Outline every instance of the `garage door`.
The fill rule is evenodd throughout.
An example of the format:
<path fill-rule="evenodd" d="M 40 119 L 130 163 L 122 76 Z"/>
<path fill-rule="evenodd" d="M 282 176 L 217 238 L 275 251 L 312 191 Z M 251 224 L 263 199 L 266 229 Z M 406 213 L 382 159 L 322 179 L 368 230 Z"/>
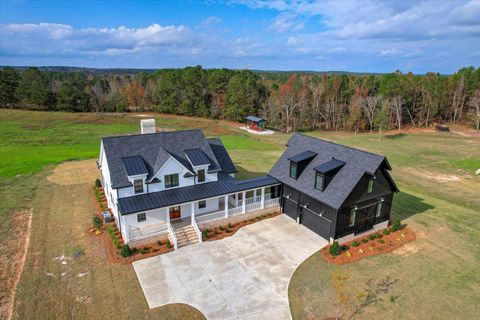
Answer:
<path fill-rule="evenodd" d="M 312 212 L 306 209 L 302 209 L 301 223 L 307 227 L 314 232 L 326 239 L 330 239 L 330 225 L 331 223 L 327 220 Z"/>
<path fill-rule="evenodd" d="M 297 217 L 297 204 L 291 200 L 287 198 L 284 197 L 284 205 L 283 209 L 285 214 L 286 214 L 290 217 L 296 221 Z"/>

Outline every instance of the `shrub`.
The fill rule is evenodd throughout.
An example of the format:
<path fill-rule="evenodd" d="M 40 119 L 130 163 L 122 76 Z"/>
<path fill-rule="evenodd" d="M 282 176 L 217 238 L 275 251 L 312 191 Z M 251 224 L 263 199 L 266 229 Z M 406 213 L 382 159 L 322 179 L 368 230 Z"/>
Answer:
<path fill-rule="evenodd" d="M 230 222 L 228 225 L 228 229 L 229 227 L 230 229 L 234 227 L 233 226 Z"/>
<path fill-rule="evenodd" d="M 367 243 L 368 241 L 368 239 L 366 238 L 364 238 L 360 241 L 363 243 Z"/>
<path fill-rule="evenodd" d="M 97 229 L 101 229 L 103 225 L 103 221 L 102 220 L 99 216 L 95 215 L 92 219 L 93 227 Z"/>
<path fill-rule="evenodd" d="M 341 251 L 347 251 L 349 248 L 349 246 L 347 245 L 342 245 L 341 247 Z"/>
<path fill-rule="evenodd" d="M 380 239 L 384 236 L 382 234 L 378 233 L 376 233 L 375 236 L 377 239 Z"/>
<path fill-rule="evenodd" d="M 355 241 L 353 241 L 352 244 L 353 247 L 357 247 L 361 244 L 359 242 Z"/>
<path fill-rule="evenodd" d="M 167 246 L 168 248 L 172 248 L 172 245 L 169 239 L 167 241 Z"/>
<path fill-rule="evenodd" d="M 397 231 L 401 229 L 401 223 L 399 219 L 397 219 L 393 222 L 392 227 L 391 229 L 392 231 L 393 232 Z"/>
<path fill-rule="evenodd" d="M 205 230 L 203 231 L 202 232 L 202 240 L 206 240 L 208 237 L 208 232 L 209 231 Z"/>
<path fill-rule="evenodd" d="M 383 239 L 378 239 L 378 242 L 382 244 L 385 242 Z"/>
<path fill-rule="evenodd" d="M 369 235 L 368 236 L 369 241 L 370 240 L 374 240 L 375 238 L 375 234 L 371 234 Z"/>
<path fill-rule="evenodd" d="M 161 240 L 158 240 L 157 243 L 160 247 L 163 243 Z"/>
<path fill-rule="evenodd" d="M 95 181 L 95 185 L 98 189 L 99 188 L 102 186 L 100 179 L 97 178 Z"/>
<path fill-rule="evenodd" d="M 142 254 L 146 254 L 149 253 L 149 250 L 147 250 L 144 248 L 143 248 L 138 251 Z"/>
<path fill-rule="evenodd" d="M 387 228 L 385 229 L 381 232 L 385 235 L 389 235 L 390 234 L 390 230 Z"/>
<path fill-rule="evenodd" d="M 219 229 L 220 230 L 222 231 L 226 229 L 225 228 L 224 226 L 220 226 Z"/>
<path fill-rule="evenodd" d="M 332 256 L 336 256 L 340 254 L 341 250 L 341 248 L 338 242 L 336 241 L 334 241 L 332 245 L 329 248 L 329 252 Z"/>
<path fill-rule="evenodd" d="M 120 251 L 120 255 L 123 257 L 127 257 L 131 256 L 132 252 L 128 244 L 124 244 L 126 245 L 123 245 Z"/>

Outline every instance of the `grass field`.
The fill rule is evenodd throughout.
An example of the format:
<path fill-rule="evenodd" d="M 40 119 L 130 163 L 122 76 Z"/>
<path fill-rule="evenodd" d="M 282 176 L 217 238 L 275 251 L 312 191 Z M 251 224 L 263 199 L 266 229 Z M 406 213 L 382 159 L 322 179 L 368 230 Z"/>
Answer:
<path fill-rule="evenodd" d="M 393 216 L 402 218 L 417 232 L 418 240 L 394 253 L 370 258 L 348 266 L 337 268 L 326 265 L 318 255 L 313 256 L 301 265 L 292 279 L 289 291 L 293 319 L 312 319 L 351 314 L 362 306 L 353 317 L 396 318 L 470 319 L 480 306 L 480 278 L 477 271 L 480 261 L 479 237 L 480 179 L 474 172 L 480 165 L 480 136 L 422 131 L 414 133 L 391 135 L 378 142 L 376 135 L 337 133 L 306 133 L 386 155 L 394 168 L 393 175 L 402 191 L 394 199 Z M 54 169 L 53 165 L 68 160 L 92 159 L 97 156 L 100 136 L 139 131 L 139 117 L 131 115 L 107 115 L 52 113 L 0 110 L 0 217 L 2 221 L 0 228 L 1 255 L 8 258 L 18 254 L 23 233 L 19 222 L 29 213 L 25 209 L 33 208 L 33 216 L 30 247 L 17 295 L 14 314 L 16 318 L 64 318 L 89 319 L 107 317 L 115 312 L 115 318 L 174 318 L 187 312 L 188 316 L 202 316 L 185 306 L 148 310 L 131 266 L 107 264 L 104 260 L 101 248 L 95 246 L 86 233 L 93 208 L 88 201 L 89 186 L 96 173 L 93 160 L 68 162 Z M 177 116 L 157 115 L 157 126 L 167 129 L 202 128 L 207 136 L 220 136 L 238 168 L 240 177 L 250 177 L 268 171 L 281 153 L 289 136 L 280 133 L 270 136 L 251 136 L 238 129 L 235 123 Z M 350 298 L 340 307 L 335 304 L 336 298 L 332 277 L 337 274 L 346 275 L 344 294 Z M 76 259 L 68 260 L 66 268 L 53 258 L 63 255 L 71 257 L 73 252 L 81 248 L 85 253 Z M 13 271 L 10 259 L 3 259 L 0 266 L 4 271 L 0 280 L 9 279 Z M 119 306 L 126 312 L 116 313 Z M 2 302 L 6 296 L 2 288 Z"/>

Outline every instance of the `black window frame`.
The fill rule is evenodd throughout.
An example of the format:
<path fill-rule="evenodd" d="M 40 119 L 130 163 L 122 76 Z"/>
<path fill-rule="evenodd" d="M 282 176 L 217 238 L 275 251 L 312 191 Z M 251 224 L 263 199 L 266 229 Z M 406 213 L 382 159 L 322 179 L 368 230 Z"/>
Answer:
<path fill-rule="evenodd" d="M 374 188 L 374 182 L 375 178 L 374 177 L 370 177 L 368 182 L 367 189 L 367 193 L 372 193 Z"/>
<path fill-rule="evenodd" d="M 320 172 L 316 172 L 315 179 L 315 181 L 314 188 L 318 190 L 323 191 L 325 190 L 325 174 L 324 174 Z M 319 177 L 323 177 L 322 182 L 321 188 L 318 188 L 317 182 Z"/>
<path fill-rule="evenodd" d="M 289 176 L 294 179 L 297 179 L 298 177 L 298 163 L 296 163 L 292 161 L 290 162 L 289 175 Z M 295 169 L 295 173 L 293 177 L 292 175 L 292 170 L 293 166 Z"/>
<path fill-rule="evenodd" d="M 200 183 L 205 182 L 206 180 L 206 171 L 205 169 L 201 169 L 197 171 L 197 182 Z M 202 172 L 203 177 L 202 181 L 200 178 L 201 176 L 200 172 Z"/>
<path fill-rule="evenodd" d="M 202 200 L 198 202 L 198 207 L 199 209 L 203 209 L 206 208 L 206 200 Z"/>
<path fill-rule="evenodd" d="M 133 183 L 134 189 L 134 193 L 136 194 L 141 193 L 145 192 L 144 191 L 143 179 L 134 179 Z M 138 189 L 136 188 L 140 186 L 136 184 L 139 182 L 141 182 L 140 189 Z"/>
<path fill-rule="evenodd" d="M 144 212 L 140 213 L 138 213 L 137 216 L 137 222 L 140 223 L 138 222 L 142 222 L 146 221 L 146 213 Z"/>
<path fill-rule="evenodd" d="M 176 173 L 174 174 L 165 175 L 164 177 L 165 185 L 166 190 L 168 188 L 172 188 L 180 186 L 179 185 L 179 177 L 178 173 Z M 172 178 L 175 177 L 176 177 L 176 184 L 174 184 L 175 179 Z"/>

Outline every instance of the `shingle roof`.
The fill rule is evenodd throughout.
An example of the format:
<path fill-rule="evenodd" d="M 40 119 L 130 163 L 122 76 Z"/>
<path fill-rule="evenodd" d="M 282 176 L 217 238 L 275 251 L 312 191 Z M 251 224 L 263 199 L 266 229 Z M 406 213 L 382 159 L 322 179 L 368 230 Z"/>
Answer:
<path fill-rule="evenodd" d="M 148 174 L 148 171 L 145 165 L 145 163 L 142 157 L 140 156 L 128 156 L 130 157 L 126 157 L 122 158 L 126 172 L 128 176 L 132 176 L 139 175 Z"/>
<path fill-rule="evenodd" d="M 345 162 L 339 160 L 334 158 L 335 159 L 333 159 L 318 166 L 313 169 L 317 171 L 317 172 L 324 173 L 324 174 L 345 165 Z"/>
<path fill-rule="evenodd" d="M 228 173 L 236 173 L 237 171 L 234 164 L 229 155 L 223 144 L 219 138 L 211 138 L 207 140 L 218 162 L 221 167 L 223 172 Z"/>
<path fill-rule="evenodd" d="M 214 197 L 256 188 L 277 184 L 280 182 L 269 176 L 255 178 L 244 180 L 234 180 L 228 179 L 185 187 L 138 195 L 118 199 L 118 202 L 121 214 L 128 214 L 145 211 L 188 202 L 195 201 L 202 199 Z"/>
<path fill-rule="evenodd" d="M 292 136 L 287 144 L 287 148 L 283 154 L 268 173 L 281 182 L 294 188 L 336 209 L 340 208 L 343 203 L 365 173 L 374 174 L 383 162 L 388 170 L 386 158 L 382 156 L 326 141 L 296 133 Z M 314 169 L 331 161 L 333 157 L 336 159 L 345 163 L 344 167 L 337 173 L 324 191 L 314 189 L 315 173 Z M 290 158 L 305 151 L 308 150 L 318 153 L 311 161 L 296 180 L 289 177 L 289 172 Z"/>
<path fill-rule="evenodd" d="M 214 171 L 223 169 L 220 165 L 209 143 L 203 134 L 201 130 L 188 130 L 184 131 L 166 132 L 138 135 L 130 135 L 102 138 L 102 142 L 111 176 L 113 189 L 132 185 L 127 178 L 127 176 L 122 158 L 135 156 L 139 156 L 143 158 L 148 174 L 147 179 L 151 179 L 156 172 L 161 168 L 168 159 L 172 156 L 190 170 L 193 170 L 185 154 L 185 150 L 192 149 L 198 149 L 202 151 L 210 161 L 209 171 Z M 232 168 L 228 167 L 226 172 Z"/>
<path fill-rule="evenodd" d="M 290 161 L 295 162 L 300 162 L 305 160 L 310 159 L 316 156 L 317 154 L 317 153 L 310 150 L 308 150 L 303 152 L 302 152 L 293 156 L 289 158 Z"/>
<path fill-rule="evenodd" d="M 189 149 L 184 151 L 188 159 L 193 166 L 197 166 L 208 165 L 211 163 L 203 151 L 197 148 L 193 149 Z"/>
<path fill-rule="evenodd" d="M 264 121 L 266 120 L 260 117 L 252 116 L 247 116 L 245 119 L 249 121 L 258 122 Z"/>

